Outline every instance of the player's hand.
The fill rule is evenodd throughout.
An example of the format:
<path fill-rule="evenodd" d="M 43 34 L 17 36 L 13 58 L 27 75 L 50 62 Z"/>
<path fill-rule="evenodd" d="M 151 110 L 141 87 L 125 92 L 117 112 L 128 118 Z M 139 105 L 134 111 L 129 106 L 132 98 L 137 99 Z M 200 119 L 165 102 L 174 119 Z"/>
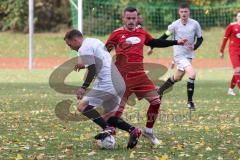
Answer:
<path fill-rule="evenodd" d="M 147 50 L 147 54 L 150 55 L 153 53 L 153 49 L 151 47 Z"/>
<path fill-rule="evenodd" d="M 177 44 L 179 45 L 183 45 L 189 40 L 185 39 L 179 39 L 178 41 L 177 39 Z"/>
<path fill-rule="evenodd" d="M 80 100 L 82 99 L 84 94 L 85 94 L 86 90 L 87 89 L 85 89 L 81 87 L 81 88 L 78 89 L 76 95 L 77 93 L 77 99 Z"/>
<path fill-rule="evenodd" d="M 74 71 L 80 72 L 79 71 L 81 70 L 79 69 L 84 69 L 86 67 L 82 64 L 76 64 L 74 67 Z"/>
<path fill-rule="evenodd" d="M 222 60 L 224 58 L 224 54 L 221 52 L 220 51 L 219 55 Z"/>

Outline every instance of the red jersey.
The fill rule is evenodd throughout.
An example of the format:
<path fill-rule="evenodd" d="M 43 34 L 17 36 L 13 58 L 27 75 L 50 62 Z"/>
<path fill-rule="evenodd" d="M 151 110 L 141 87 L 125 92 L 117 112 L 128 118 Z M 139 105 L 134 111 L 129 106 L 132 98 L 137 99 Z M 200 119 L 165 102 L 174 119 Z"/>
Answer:
<path fill-rule="evenodd" d="M 145 44 L 146 44 L 153 39 L 151 35 L 142 28 L 138 27 L 133 31 L 129 31 L 123 27 L 121 27 L 113 32 L 109 37 L 106 43 L 106 47 L 111 50 L 114 46 L 116 53 L 116 63 L 115 63 L 121 73 L 124 71 L 125 73 L 127 72 L 142 71 L 143 69 L 143 57 L 144 59 L 143 53 L 143 49 Z M 135 67 L 130 67 L 133 66 Z"/>
<path fill-rule="evenodd" d="M 229 46 L 229 48 L 239 48 L 240 50 L 240 24 L 239 24 L 235 22 L 230 24 L 229 24 L 226 30 L 224 38 L 222 42 L 222 44 L 220 52 L 223 53 L 224 53 L 224 50 L 227 40 L 230 39 Z"/>

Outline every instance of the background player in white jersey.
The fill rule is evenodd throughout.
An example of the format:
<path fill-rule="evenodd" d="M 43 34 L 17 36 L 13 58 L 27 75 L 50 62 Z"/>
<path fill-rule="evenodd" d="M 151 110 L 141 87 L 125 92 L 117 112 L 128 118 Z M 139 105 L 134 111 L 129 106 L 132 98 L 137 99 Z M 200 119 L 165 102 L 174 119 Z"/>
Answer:
<path fill-rule="evenodd" d="M 189 18 L 190 14 L 190 10 L 188 5 L 186 4 L 181 4 L 178 11 L 181 18 L 177 20 L 172 23 L 172 24 L 168 26 L 168 30 L 160 37 L 163 39 L 167 39 L 171 34 L 173 39 L 176 40 L 183 38 L 189 40 L 183 46 L 177 45 L 176 44 L 173 48 L 174 56 L 174 61 L 177 68 L 177 71 L 175 75 L 171 77 L 159 88 L 158 93 L 162 96 L 165 90 L 172 86 L 174 83 L 181 80 L 186 72 L 189 78 L 187 84 L 187 91 L 188 101 L 187 105 L 189 109 L 194 110 L 195 110 L 195 106 L 192 99 L 194 91 L 194 82 L 196 77 L 196 73 L 191 63 L 192 63 L 192 59 L 194 58 L 194 50 L 195 50 L 201 45 L 203 40 L 201 28 L 199 24 L 196 20 Z"/>
<path fill-rule="evenodd" d="M 75 67 L 76 70 L 87 68 L 88 72 L 84 82 L 82 86 L 78 89 L 77 94 L 77 99 L 80 100 L 79 103 L 78 109 L 82 114 L 90 119 L 102 128 L 104 130 L 94 137 L 97 139 L 102 139 L 112 134 L 115 134 L 115 128 L 108 126 L 106 120 L 101 116 L 111 115 L 107 118 L 114 118 L 114 126 L 120 127 L 123 126 L 129 128 L 130 133 L 137 129 L 124 121 L 118 117 L 112 116 L 111 112 L 115 112 L 118 108 L 122 97 L 125 91 L 125 83 L 121 75 L 114 64 L 112 62 L 112 58 L 110 54 L 106 49 L 104 43 L 97 39 L 93 38 L 86 38 L 84 39 L 80 31 L 74 29 L 68 32 L 67 32 L 64 39 L 67 45 L 72 49 L 78 52 L 80 58 L 78 63 Z M 130 134 L 129 142 L 127 148 L 133 148 L 137 144 L 137 140 L 134 135 Z M 93 88 L 86 94 L 86 90 L 96 76 L 95 84 Z M 104 115 L 100 115 L 96 108 L 101 106 L 104 111 Z"/>

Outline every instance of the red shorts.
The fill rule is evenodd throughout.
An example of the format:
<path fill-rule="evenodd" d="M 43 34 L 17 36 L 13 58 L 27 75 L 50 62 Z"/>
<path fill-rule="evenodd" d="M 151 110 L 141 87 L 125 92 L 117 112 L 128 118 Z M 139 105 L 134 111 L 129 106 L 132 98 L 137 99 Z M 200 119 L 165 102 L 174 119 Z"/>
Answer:
<path fill-rule="evenodd" d="M 125 103 L 132 94 L 134 93 L 139 100 L 144 98 L 158 96 L 158 95 L 156 91 L 156 87 L 153 82 L 152 82 L 144 72 L 137 74 L 135 74 L 135 76 L 124 77 L 124 79 L 126 86 L 126 90 L 122 99 L 122 101 L 126 101 L 121 104 L 125 104 Z M 124 108 L 125 105 L 121 105 L 116 113 L 116 116 L 120 117 L 122 115 Z"/>
<path fill-rule="evenodd" d="M 232 48 L 234 47 L 230 48 L 229 49 L 230 55 L 229 53 L 231 61 L 233 68 L 235 68 L 240 67 L 240 48 Z"/>

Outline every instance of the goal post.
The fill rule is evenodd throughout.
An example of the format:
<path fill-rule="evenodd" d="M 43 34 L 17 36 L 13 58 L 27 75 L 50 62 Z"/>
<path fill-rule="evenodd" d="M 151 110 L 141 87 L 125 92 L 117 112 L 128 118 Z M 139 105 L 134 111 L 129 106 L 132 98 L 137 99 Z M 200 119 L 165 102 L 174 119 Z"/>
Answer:
<path fill-rule="evenodd" d="M 83 4 L 82 1 L 84 0 L 78 0 L 78 30 L 83 33 Z"/>
<path fill-rule="evenodd" d="M 69 0 L 70 4 L 71 4 L 72 20 L 72 24 L 74 28 L 76 28 L 83 33 L 83 0 Z M 75 14 L 76 13 L 78 14 Z"/>
<path fill-rule="evenodd" d="M 34 24 L 33 20 L 34 16 L 34 0 L 30 0 L 28 1 L 29 3 L 29 13 L 28 17 L 29 27 L 29 53 L 28 68 L 30 71 L 33 67 L 33 57 L 34 53 L 33 46 L 33 40 L 34 28 Z"/>

